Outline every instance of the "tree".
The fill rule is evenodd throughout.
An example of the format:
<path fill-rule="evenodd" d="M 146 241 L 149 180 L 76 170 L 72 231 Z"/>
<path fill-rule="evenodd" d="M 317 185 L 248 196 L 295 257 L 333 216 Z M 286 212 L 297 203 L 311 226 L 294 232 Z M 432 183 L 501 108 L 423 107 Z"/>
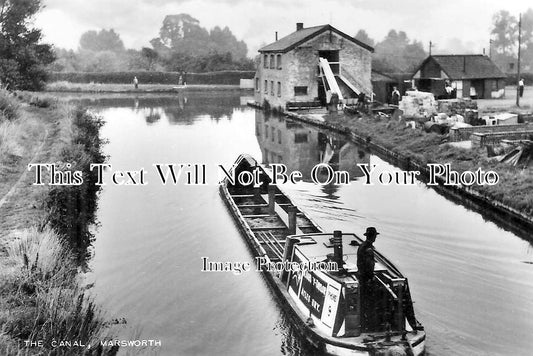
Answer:
<path fill-rule="evenodd" d="M 187 14 L 181 14 L 177 15 L 167 15 L 160 30 L 159 38 L 154 38 L 151 42 L 155 50 L 165 52 L 167 48 L 172 52 L 181 52 L 181 53 L 194 56 L 207 54 L 209 50 L 208 45 L 209 39 L 209 35 L 208 31 L 201 27 L 198 20 Z"/>
<path fill-rule="evenodd" d="M 152 49 L 147 47 L 143 47 L 141 50 L 141 57 L 146 61 L 147 65 L 147 70 L 152 70 L 157 59 L 158 59 L 158 55 L 156 51 Z"/>
<path fill-rule="evenodd" d="M 506 10 L 501 10 L 493 15 L 493 20 L 491 32 L 492 46 L 492 59 L 504 72 L 512 72 L 516 70 L 518 43 L 518 21 L 516 17 L 512 15 Z M 521 67 L 526 71 L 533 71 L 533 9 L 529 8 L 526 12 L 522 14 L 521 45 L 522 54 L 521 59 Z"/>
<path fill-rule="evenodd" d="M 421 42 L 415 40 L 411 42 L 404 31 L 397 31 L 392 29 L 384 39 L 375 45 L 375 52 L 373 56 L 373 67 L 378 70 L 388 72 L 412 72 L 421 62 L 427 56 L 424 50 Z"/>
<path fill-rule="evenodd" d="M 41 90 L 44 85 L 47 74 L 44 67 L 55 60 L 51 45 L 40 43 L 42 35 L 39 29 L 31 28 L 30 22 L 33 17 L 41 8 L 41 0 L 0 0 L 0 83 L 12 89 Z"/>
<path fill-rule="evenodd" d="M 361 29 L 360 29 L 354 37 L 356 39 L 368 45 L 373 47 L 375 45 L 375 41 L 371 38 L 370 38 L 368 34 L 365 30 Z"/>
<path fill-rule="evenodd" d="M 243 41 L 238 41 L 228 27 L 221 28 L 217 26 L 208 32 L 205 28 L 201 27 L 198 20 L 187 14 L 167 15 L 164 20 L 158 37 L 151 40 L 151 44 L 161 59 L 169 69 L 190 71 L 202 69 L 202 71 L 220 69 L 232 69 L 250 65 L 246 59 L 247 47 Z"/>
<path fill-rule="evenodd" d="M 102 51 L 123 52 L 125 49 L 124 45 L 118 34 L 112 29 L 108 30 L 102 29 L 99 31 L 88 31 L 83 34 L 80 39 L 80 50 L 88 50 L 98 52 Z"/>

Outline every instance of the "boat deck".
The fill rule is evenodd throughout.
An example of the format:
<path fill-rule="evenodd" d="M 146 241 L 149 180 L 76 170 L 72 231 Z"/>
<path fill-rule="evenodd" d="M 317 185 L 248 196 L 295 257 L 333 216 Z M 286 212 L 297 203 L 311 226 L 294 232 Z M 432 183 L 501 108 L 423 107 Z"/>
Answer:
<path fill-rule="evenodd" d="M 272 262 L 282 261 L 284 247 L 287 236 L 292 234 L 289 228 L 289 222 L 285 218 L 288 214 L 289 207 L 293 205 L 289 198 L 277 189 L 275 196 L 275 213 L 271 215 L 268 200 L 268 194 L 249 194 L 249 189 L 245 190 L 230 186 L 228 190 L 240 213 L 256 237 L 259 244 L 261 245 Z M 321 230 L 303 213 L 296 208 L 296 229 L 295 233 L 300 234 L 317 233 Z"/>

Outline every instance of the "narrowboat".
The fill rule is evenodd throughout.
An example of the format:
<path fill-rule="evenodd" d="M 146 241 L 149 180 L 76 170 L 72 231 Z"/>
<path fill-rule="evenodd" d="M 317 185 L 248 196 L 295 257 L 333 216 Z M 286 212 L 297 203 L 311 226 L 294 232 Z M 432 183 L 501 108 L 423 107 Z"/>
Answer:
<path fill-rule="evenodd" d="M 374 252 L 375 265 L 372 279 L 362 282 L 357 266 L 357 249 L 363 241 L 357 234 L 338 231 L 331 233 L 325 232 L 308 216 L 294 205 L 291 200 L 271 179 L 268 168 L 261 165 L 249 155 L 240 155 L 230 172 L 220 184 L 220 193 L 254 256 L 255 260 L 282 308 L 286 311 L 291 323 L 304 338 L 323 353 L 335 355 L 423 355 L 425 351 L 425 330 L 415 317 L 407 280 L 393 264 L 378 252 Z M 261 177 L 253 185 L 251 177 Z"/>

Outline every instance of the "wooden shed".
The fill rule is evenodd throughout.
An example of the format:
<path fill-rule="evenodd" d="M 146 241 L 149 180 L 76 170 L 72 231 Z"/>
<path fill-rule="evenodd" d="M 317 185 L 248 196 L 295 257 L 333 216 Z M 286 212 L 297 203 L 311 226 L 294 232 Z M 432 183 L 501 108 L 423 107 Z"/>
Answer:
<path fill-rule="evenodd" d="M 504 97 L 505 93 L 505 81 L 506 75 L 492 62 L 490 58 L 484 55 L 431 55 L 425 59 L 416 71 L 412 78 L 415 80 L 415 84 L 419 90 L 433 93 L 438 98 L 448 98 L 452 97 L 481 99 L 500 98 Z M 452 88 L 451 96 L 446 89 L 447 84 Z"/>

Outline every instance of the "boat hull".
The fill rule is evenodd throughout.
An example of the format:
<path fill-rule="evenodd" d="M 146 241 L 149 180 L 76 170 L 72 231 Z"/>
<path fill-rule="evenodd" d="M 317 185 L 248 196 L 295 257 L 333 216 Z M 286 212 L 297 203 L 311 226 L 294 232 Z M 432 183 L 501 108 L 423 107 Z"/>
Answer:
<path fill-rule="evenodd" d="M 341 338 L 335 338 L 323 334 L 307 323 L 308 317 L 303 314 L 289 294 L 287 287 L 275 273 L 264 270 L 262 274 L 274 294 L 279 305 L 286 313 L 292 326 L 296 328 L 297 332 L 311 344 L 319 350 L 327 354 L 334 355 L 387 355 L 392 345 L 399 350 L 391 355 L 423 355 L 425 350 L 425 333 L 421 331 L 411 331 L 406 334 L 406 339 L 402 340 L 399 334 L 391 335 L 389 341 L 385 341 L 385 336 L 375 342 L 362 342 L 366 335 L 362 333 L 359 337 Z M 220 194 L 229 210 L 254 257 L 265 257 L 266 253 L 239 208 L 229 191 L 226 182 L 220 185 Z"/>

